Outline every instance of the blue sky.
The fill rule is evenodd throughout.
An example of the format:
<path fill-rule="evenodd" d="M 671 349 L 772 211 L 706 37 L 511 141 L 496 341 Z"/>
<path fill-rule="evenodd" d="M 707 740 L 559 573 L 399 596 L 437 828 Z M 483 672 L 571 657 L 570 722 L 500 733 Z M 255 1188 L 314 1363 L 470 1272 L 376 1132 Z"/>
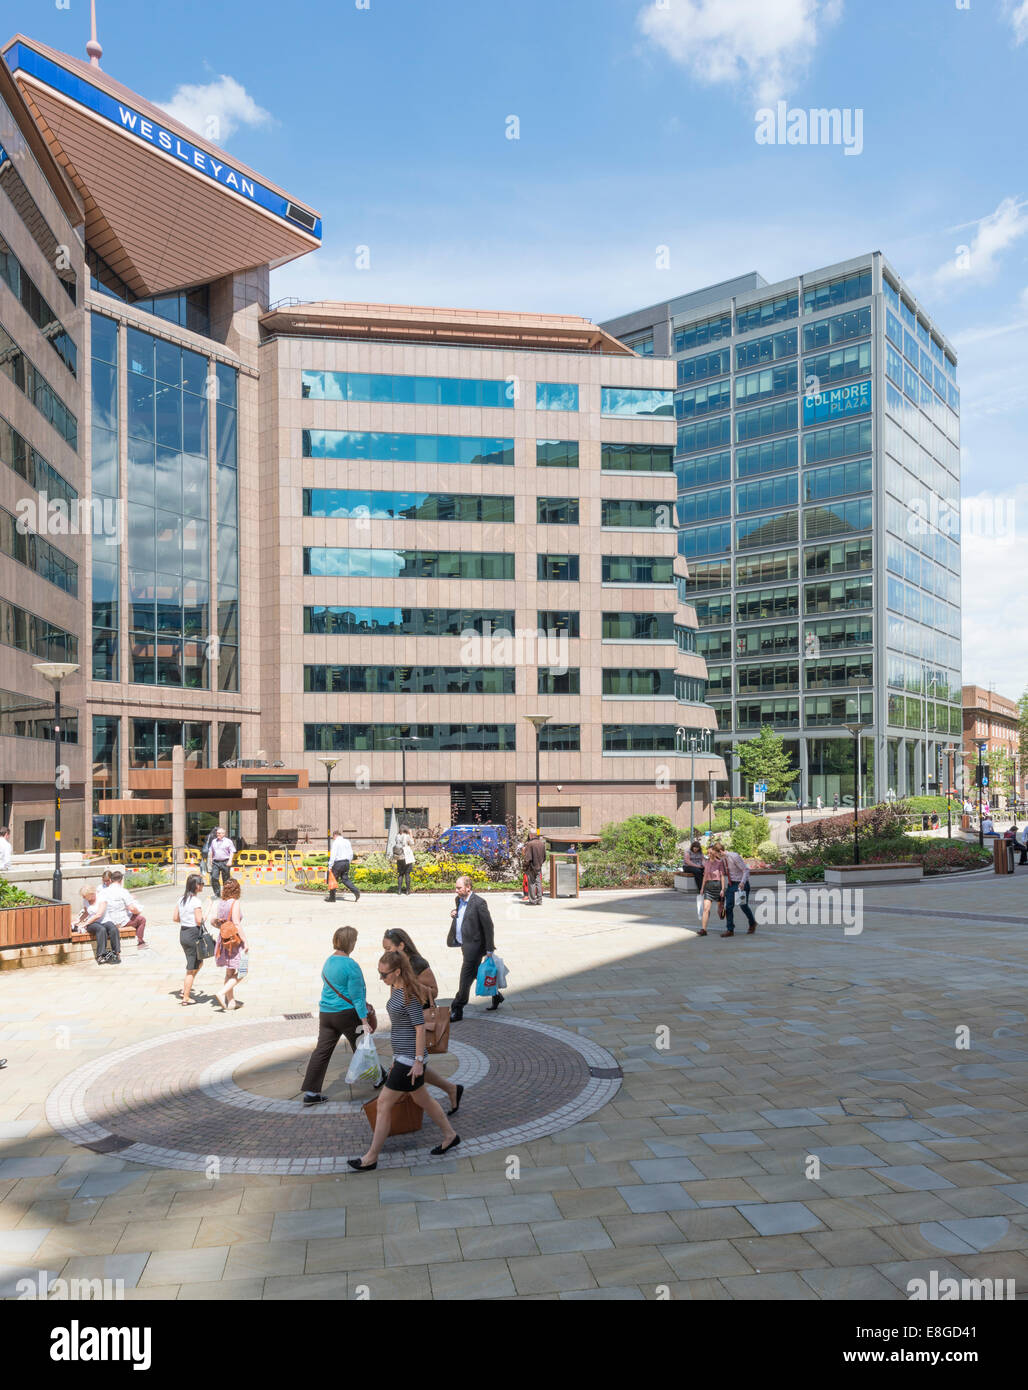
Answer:
<path fill-rule="evenodd" d="M 275 274 L 272 295 L 577 313 L 598 320 L 755 268 L 770 281 L 872 249 L 882 249 L 958 348 L 963 406 L 964 491 L 998 497 L 1001 535 L 965 535 L 965 678 L 1016 697 L 1028 682 L 1028 642 L 1010 643 L 1011 613 L 995 597 L 1019 587 L 1019 605 L 1028 604 L 1028 458 L 1028 179 L 1025 172 L 1023 94 L 1028 84 L 1028 0 L 445 0 L 312 0 L 295 7 L 263 0 L 227 0 L 202 8 L 140 6 L 137 0 L 97 0 L 105 71 L 201 128 L 212 114 L 220 123 L 220 144 L 323 214 L 325 249 Z M 863 111 L 863 150 L 852 157 L 839 145 L 765 146 L 755 141 L 755 112 L 778 97 L 792 108 L 837 107 Z M 72 0 L 71 10 L 37 6 L 20 21 L 31 35 L 80 56 L 88 36 L 85 0 Z M 355 267 L 359 247 L 367 247 L 368 269 Z M 506 138 L 512 115 L 520 138 Z"/>

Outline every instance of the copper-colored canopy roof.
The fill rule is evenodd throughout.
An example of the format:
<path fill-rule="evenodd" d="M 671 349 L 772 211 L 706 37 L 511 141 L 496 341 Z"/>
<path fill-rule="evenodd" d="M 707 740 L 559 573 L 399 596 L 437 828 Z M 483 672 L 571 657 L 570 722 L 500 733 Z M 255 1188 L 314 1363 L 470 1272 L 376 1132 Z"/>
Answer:
<path fill-rule="evenodd" d="M 86 241 L 139 297 L 165 293 L 266 264 L 276 266 L 320 246 L 321 226 L 318 215 L 97 68 L 18 34 L 2 51 L 44 139 L 86 206 Z"/>

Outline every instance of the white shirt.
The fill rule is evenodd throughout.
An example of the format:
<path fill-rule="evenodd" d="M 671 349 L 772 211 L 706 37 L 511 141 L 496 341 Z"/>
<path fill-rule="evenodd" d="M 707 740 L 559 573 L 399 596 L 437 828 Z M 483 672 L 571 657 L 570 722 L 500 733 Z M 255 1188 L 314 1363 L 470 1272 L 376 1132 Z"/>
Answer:
<path fill-rule="evenodd" d="M 468 898 L 462 898 L 457 910 L 457 915 L 455 921 L 455 931 L 456 941 L 458 945 L 463 945 L 462 932 L 463 919 L 466 911 L 470 895 Z"/>
<path fill-rule="evenodd" d="M 331 863 L 342 861 L 353 861 L 353 852 L 351 842 L 342 835 L 333 838 L 330 848 L 329 858 Z"/>
<path fill-rule="evenodd" d="M 13 857 L 13 848 L 10 841 L 6 836 L 0 839 L 0 871 L 5 871 L 10 867 Z"/>
<path fill-rule="evenodd" d="M 138 906 L 123 885 L 113 883 L 103 890 L 107 906 L 107 919 L 120 928 L 126 925 L 133 912 L 138 911 Z"/>
<path fill-rule="evenodd" d="M 196 917 L 195 910 L 202 907 L 201 896 L 193 895 L 177 903 L 180 927 L 196 927 Z"/>

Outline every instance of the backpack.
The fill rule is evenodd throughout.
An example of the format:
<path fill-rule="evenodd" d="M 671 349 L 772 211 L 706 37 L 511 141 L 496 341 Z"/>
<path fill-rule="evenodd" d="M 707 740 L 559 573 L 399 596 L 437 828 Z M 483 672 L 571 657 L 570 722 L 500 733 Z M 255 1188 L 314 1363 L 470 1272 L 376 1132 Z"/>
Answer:
<path fill-rule="evenodd" d="M 241 945 L 241 938 L 238 926 L 231 918 L 231 905 L 228 915 L 219 921 L 219 930 L 221 946 L 226 951 L 231 953 Z"/>

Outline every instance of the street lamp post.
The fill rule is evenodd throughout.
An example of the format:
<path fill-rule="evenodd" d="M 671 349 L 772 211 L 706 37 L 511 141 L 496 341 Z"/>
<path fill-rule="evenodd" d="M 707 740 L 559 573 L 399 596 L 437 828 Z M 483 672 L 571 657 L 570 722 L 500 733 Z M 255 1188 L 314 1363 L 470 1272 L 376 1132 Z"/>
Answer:
<path fill-rule="evenodd" d="M 955 750 L 951 744 L 946 750 L 947 768 L 947 838 L 952 840 L 951 805 L 951 797 L 953 782 L 953 763 Z"/>
<path fill-rule="evenodd" d="M 860 862 L 859 851 L 859 823 L 858 818 L 860 797 L 859 792 L 861 737 L 864 725 L 859 721 L 843 725 L 854 737 L 854 864 L 858 866 Z M 859 714 L 859 692 L 858 694 L 858 716 Z"/>
<path fill-rule="evenodd" d="M 339 761 L 339 757 L 319 756 L 318 761 L 322 763 L 326 770 L 327 778 L 327 840 L 329 856 L 331 852 L 332 831 L 331 816 L 331 779 L 332 771 Z"/>
<path fill-rule="evenodd" d="M 54 688 L 54 733 L 55 767 L 54 789 L 55 793 L 55 817 L 54 834 L 55 864 L 52 882 L 52 895 L 55 901 L 63 901 L 63 890 L 61 868 L 61 727 L 61 683 L 80 668 L 76 663 L 41 662 L 34 664 L 34 669 Z"/>
<path fill-rule="evenodd" d="M 980 847 L 984 848 L 984 839 L 982 819 L 982 788 L 983 770 L 982 756 L 986 745 L 978 744 L 977 780 L 978 802 L 978 820 L 979 824 L 978 833 Z"/>
<path fill-rule="evenodd" d="M 407 806 L 406 755 L 409 745 L 419 743 L 419 736 L 405 735 L 403 736 L 392 736 L 387 740 L 391 743 L 399 743 L 401 750 L 402 802 L 402 811 L 406 814 Z"/>
<path fill-rule="evenodd" d="M 535 824 L 533 828 L 538 832 L 540 828 L 541 812 L 540 769 L 540 750 L 541 730 L 549 721 L 551 717 L 547 715 L 530 715 L 525 716 L 533 725 L 536 731 L 535 750 L 535 781 L 536 785 L 535 816 Z"/>

